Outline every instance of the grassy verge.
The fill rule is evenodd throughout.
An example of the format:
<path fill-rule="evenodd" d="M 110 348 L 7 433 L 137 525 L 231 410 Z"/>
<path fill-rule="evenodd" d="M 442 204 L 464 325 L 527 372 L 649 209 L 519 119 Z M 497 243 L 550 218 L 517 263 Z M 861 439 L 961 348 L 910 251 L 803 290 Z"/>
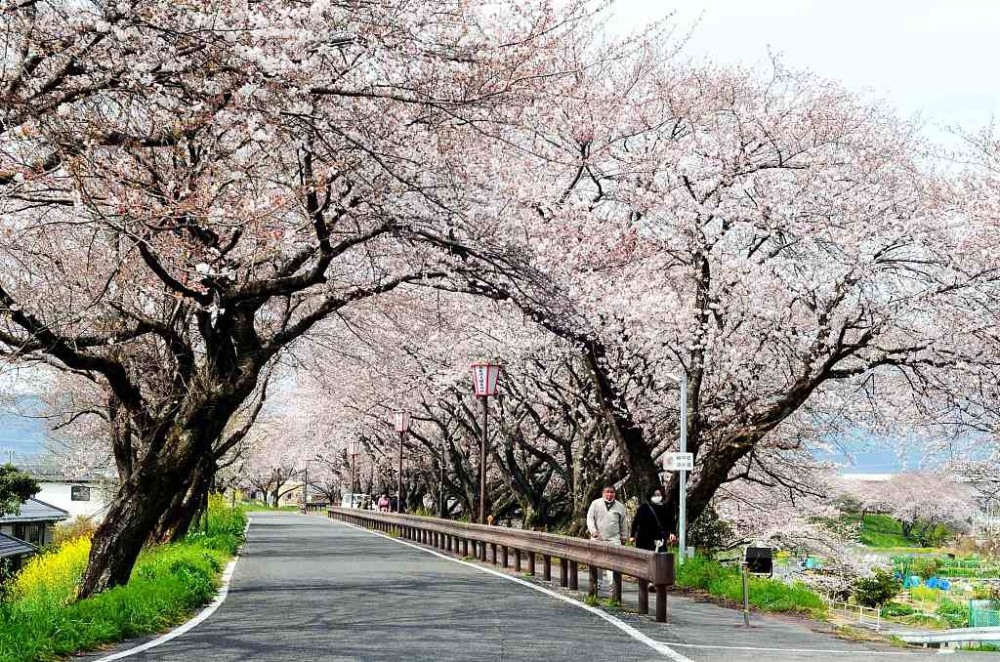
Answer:
<path fill-rule="evenodd" d="M 13 581 L 0 605 L 0 662 L 22 662 L 51 659 L 143 634 L 158 632 L 185 621 L 195 609 L 211 600 L 216 592 L 222 569 L 236 551 L 247 519 L 241 510 L 232 511 L 219 500 L 213 500 L 208 533 L 199 531 L 178 542 L 148 548 L 141 553 L 128 584 L 84 600 L 74 599 L 90 550 L 89 538 L 78 538 L 32 560 Z"/>
<path fill-rule="evenodd" d="M 826 607 L 820 596 L 801 583 L 789 585 L 769 578 L 750 577 L 750 604 L 763 611 L 774 612 L 789 612 L 802 613 L 814 616 L 825 615 Z M 696 557 L 685 561 L 677 570 L 676 582 L 678 586 L 703 590 L 713 596 L 721 599 L 728 603 L 742 604 L 742 586 L 740 573 L 737 567 L 725 566 L 715 561 L 700 557 Z"/>

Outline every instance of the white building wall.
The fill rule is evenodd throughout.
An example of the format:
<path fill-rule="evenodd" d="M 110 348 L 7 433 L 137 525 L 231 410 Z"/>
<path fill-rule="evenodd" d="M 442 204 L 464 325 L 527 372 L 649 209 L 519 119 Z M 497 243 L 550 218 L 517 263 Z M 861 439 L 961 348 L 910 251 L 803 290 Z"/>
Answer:
<path fill-rule="evenodd" d="M 40 482 L 41 490 L 34 498 L 70 512 L 70 519 L 80 515 L 102 519 L 107 506 L 108 498 L 103 486 L 91 483 Z M 71 497 L 71 489 L 73 484 L 90 486 L 90 501 L 73 501 Z"/>

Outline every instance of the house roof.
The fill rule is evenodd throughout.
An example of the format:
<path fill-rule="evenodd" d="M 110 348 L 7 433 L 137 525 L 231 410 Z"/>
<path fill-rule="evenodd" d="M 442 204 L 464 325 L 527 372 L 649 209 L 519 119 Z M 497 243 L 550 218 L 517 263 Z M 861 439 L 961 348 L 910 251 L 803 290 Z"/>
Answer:
<path fill-rule="evenodd" d="M 18 513 L 8 515 L 0 516 L 0 524 L 23 522 L 48 521 L 54 522 L 69 518 L 69 512 L 60 508 L 34 498 L 30 498 L 22 504 Z"/>
<path fill-rule="evenodd" d="M 33 554 L 37 551 L 36 547 L 28 543 L 7 535 L 0 533 L 0 558 L 29 554 Z"/>

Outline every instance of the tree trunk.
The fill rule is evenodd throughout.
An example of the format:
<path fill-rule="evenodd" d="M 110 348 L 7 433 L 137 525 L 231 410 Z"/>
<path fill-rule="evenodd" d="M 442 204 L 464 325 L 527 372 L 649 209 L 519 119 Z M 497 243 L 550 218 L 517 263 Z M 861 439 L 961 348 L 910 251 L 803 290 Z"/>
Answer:
<path fill-rule="evenodd" d="M 650 446 L 645 439 L 643 430 L 634 420 L 626 400 L 609 373 L 609 367 L 605 346 L 597 341 L 590 341 L 584 354 L 585 360 L 595 385 L 602 410 L 616 440 L 617 444 L 625 459 L 631 486 L 638 495 L 645 495 L 660 484 L 659 471 L 652 457 Z"/>
<path fill-rule="evenodd" d="M 214 461 L 211 467 L 207 468 L 203 464 L 198 467 L 187 483 L 187 488 L 177 493 L 170 506 L 160 517 L 152 539 L 158 542 L 163 542 L 180 539 L 187 534 L 199 511 L 203 507 L 205 498 L 214 473 Z"/>
<path fill-rule="evenodd" d="M 123 483 L 111 504 L 104 519 L 94 534 L 88 564 L 84 574 L 79 593 L 79 598 L 86 598 L 112 587 L 126 584 L 139 553 L 149 538 L 161 514 L 170 504 L 176 493 L 176 488 L 169 480 L 143 481 L 135 479 L 138 474 L 134 474 L 133 479 Z"/>
<path fill-rule="evenodd" d="M 201 464 L 212 457 L 212 443 L 219 438 L 223 428 L 246 394 L 229 393 L 227 398 L 202 402 L 189 408 L 168 430 L 161 430 L 143 445 L 149 449 L 144 456 L 136 460 L 128 480 L 123 481 L 104 518 L 93 537 L 89 561 L 82 580 L 79 597 L 85 598 L 113 587 L 127 583 L 136 560 L 142 548 L 151 538 L 161 518 L 179 494 L 183 494 L 192 486 L 192 478 Z"/>

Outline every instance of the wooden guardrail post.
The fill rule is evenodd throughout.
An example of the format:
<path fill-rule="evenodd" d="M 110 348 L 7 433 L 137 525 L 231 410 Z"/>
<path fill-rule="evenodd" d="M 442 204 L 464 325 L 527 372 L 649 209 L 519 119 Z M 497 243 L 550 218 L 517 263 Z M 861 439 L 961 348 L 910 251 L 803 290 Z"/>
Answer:
<path fill-rule="evenodd" d="M 514 549 L 515 563 L 515 571 L 520 574 L 522 570 L 522 555 L 520 549 Z"/>
<path fill-rule="evenodd" d="M 649 614 L 649 584 L 645 580 L 639 579 L 638 582 L 638 612 L 641 614 Z"/>
<path fill-rule="evenodd" d="M 613 572 L 612 576 L 611 599 L 620 605 L 622 601 L 622 575 L 618 572 Z"/>
<path fill-rule="evenodd" d="M 569 561 L 569 577 L 568 579 L 569 589 L 574 590 L 574 591 L 578 590 L 578 561 Z"/>
<path fill-rule="evenodd" d="M 656 622 L 667 622 L 667 598 L 666 587 L 674 583 L 674 554 L 660 553 L 655 553 L 650 560 L 650 573 L 656 592 L 655 618 Z"/>
<path fill-rule="evenodd" d="M 591 563 L 588 567 L 589 573 L 588 595 L 596 598 L 598 594 L 599 578 L 599 568 Z"/>
<path fill-rule="evenodd" d="M 560 586 L 564 588 L 568 587 L 568 561 L 564 558 L 559 558 L 560 568 Z"/>
<path fill-rule="evenodd" d="M 531 551 L 527 552 L 528 556 L 528 572 L 529 576 L 534 577 L 536 574 L 536 554 Z"/>
<path fill-rule="evenodd" d="M 502 568 L 506 569 L 509 565 L 509 551 L 507 546 L 501 546 L 501 562 Z"/>
<path fill-rule="evenodd" d="M 543 580 L 547 582 L 551 582 L 551 555 L 543 554 Z"/>

